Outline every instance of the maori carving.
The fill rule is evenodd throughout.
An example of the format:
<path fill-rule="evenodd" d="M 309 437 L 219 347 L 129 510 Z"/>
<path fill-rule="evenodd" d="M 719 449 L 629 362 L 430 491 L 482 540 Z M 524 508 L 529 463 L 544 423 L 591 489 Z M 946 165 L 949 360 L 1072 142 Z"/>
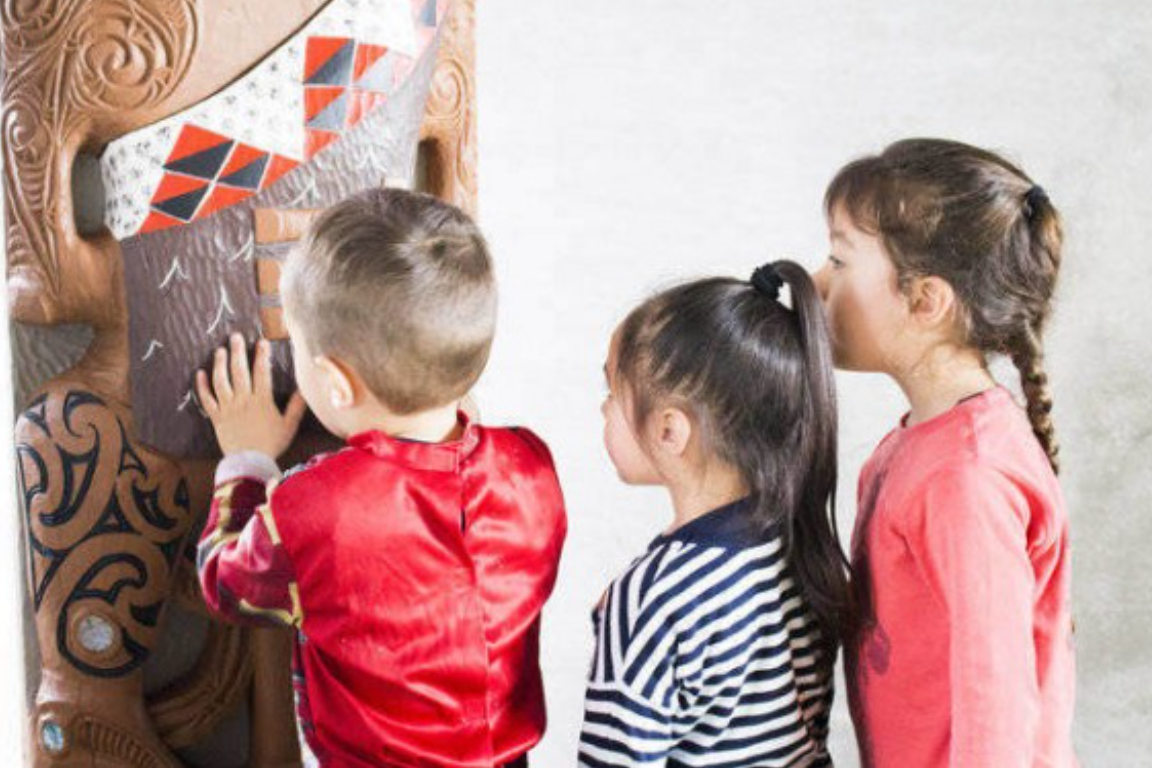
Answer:
<path fill-rule="evenodd" d="M 476 214 L 477 192 L 476 168 L 477 164 L 475 70 L 475 45 L 472 31 L 475 21 L 475 0 L 457 0 L 443 40 L 421 131 L 421 139 L 425 154 L 428 191 L 461 207 L 472 215 Z"/>
<path fill-rule="evenodd" d="M 37 396 L 17 421 L 16 434 L 18 480 L 26 524 L 31 598 L 41 642 L 43 676 L 36 738 L 47 755 L 59 759 L 74 754 L 133 760 L 130 765 L 176 766 L 147 724 L 143 709 L 142 666 L 155 646 L 163 607 L 193 517 L 187 482 L 177 464 L 130 441 L 130 414 L 78 383 L 59 381 Z M 97 712 L 81 710 L 68 693 L 70 680 L 101 679 L 109 699 Z M 117 698 L 133 706 L 113 706 Z"/>
<path fill-rule="evenodd" d="M 148 702 L 149 715 L 161 739 L 172 750 L 191 746 L 207 737 L 234 708 L 245 700 L 251 688 L 254 671 L 254 661 L 249 642 L 250 630 L 236 626 L 218 624 L 213 626 L 195 667 L 182 678 Z M 274 662 L 284 661 L 278 657 Z"/>
<path fill-rule="evenodd" d="M 336 0 L 0 0 L 4 78 L 0 88 L 9 305 L 13 320 L 35 324 L 84 323 L 93 329 L 93 342 L 78 365 L 44 385 L 25 408 L 16 425 L 17 466 L 26 534 L 29 599 L 34 613 L 42 671 L 31 722 L 35 766 L 181 768 L 174 751 L 200 743 L 238 706 L 250 706 L 249 767 L 282 768 L 299 765 L 289 675 L 290 633 L 212 624 L 194 667 L 155 695 L 144 693 L 144 666 L 157 649 L 169 602 L 203 612 L 189 547 L 198 521 L 206 516 L 213 462 L 173 457 L 144 443 L 133 401 L 129 303 L 125 282 L 129 246 L 106 230 L 85 238 L 76 231 L 71 200 L 72 164 L 78 152 L 100 153 L 108 144 L 220 91 Z M 421 12 L 437 19 L 440 49 L 420 136 L 427 156 L 427 189 L 474 212 L 476 200 L 476 142 L 473 24 L 475 0 L 455 0 L 449 17 L 441 21 L 447 2 L 435 0 Z M 203 221 L 212 243 L 218 242 L 221 224 Z M 295 446 L 295 458 L 307 455 L 312 434 Z M 340 170 L 340 161 L 320 157 L 319 167 Z M 196 276 L 191 261 L 172 281 Z M 272 194 L 274 207 L 299 208 L 306 199 L 290 205 Z M 257 30 L 235 21 L 267 17 Z M 326 127 L 326 112 L 315 123 Z"/>
<path fill-rule="evenodd" d="M 86 322 L 102 328 L 115 320 L 107 305 L 85 300 L 113 293 L 115 276 L 106 266 L 116 247 L 107 236 L 86 243 L 76 233 L 71 204 L 71 160 L 79 149 L 100 145 L 114 133 L 126 113 L 145 111 L 167 99 L 185 76 L 197 46 L 196 0 L 165 0 L 146 4 L 129 0 L 4 0 L 2 5 L 6 75 L 2 89 L 5 166 L 4 182 L 10 304 L 14 319 L 33 323 Z"/>
<path fill-rule="evenodd" d="M 34 611 L 56 615 L 56 647 L 61 659 L 83 673 L 98 677 L 122 677 L 141 667 L 156 636 L 160 611 L 191 517 L 187 485 L 176 465 L 130 443 L 124 418 L 98 396 L 81 388 L 42 393 L 27 409 L 16 426 L 19 479 L 26 517 Z"/>

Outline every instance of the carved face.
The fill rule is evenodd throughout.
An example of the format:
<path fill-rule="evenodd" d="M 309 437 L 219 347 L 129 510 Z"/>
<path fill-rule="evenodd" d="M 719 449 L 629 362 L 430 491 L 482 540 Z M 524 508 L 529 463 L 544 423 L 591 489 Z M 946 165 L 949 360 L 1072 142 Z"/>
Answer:
<path fill-rule="evenodd" d="M 127 328 L 127 368 L 137 431 L 144 442 L 176 456 L 208 455 L 213 449 L 211 433 L 192 396 L 192 373 L 233 330 L 252 338 L 277 335 L 278 295 L 260 288 L 256 275 L 281 258 L 284 244 L 257 241 L 253 210 L 320 209 L 357 190 L 386 183 L 410 186 L 440 30 L 451 0 L 341 0 L 277 3 L 275 11 L 197 12 L 194 0 L 104 1 L 82 14 L 79 3 L 57 3 L 58 16 L 43 14 L 16 26 L 16 42 L 6 41 L 6 55 L 22 41 L 49 37 L 52 23 L 60 37 L 86 41 L 83 56 L 37 63 L 60 67 L 71 88 L 64 134 L 53 135 L 31 103 L 46 97 L 5 82 L 10 283 L 16 319 L 33 322 L 86 322 L 98 328 Z M 107 233 L 86 241 L 75 234 L 65 193 L 71 161 L 81 142 L 101 143 L 110 138 L 101 156 Z M 210 31 L 218 42 L 240 41 L 285 6 L 295 8 L 298 30 L 280 21 L 269 22 L 283 33 L 279 45 L 266 41 L 265 56 L 229 83 L 210 91 L 200 82 L 226 68 L 197 56 L 199 36 Z M 46 153 L 54 158 L 39 185 L 19 170 Z M 291 372 L 287 347 L 280 342 L 274 356 L 285 377 Z M 164 117 L 161 108 L 192 105 Z M 122 283 L 127 302 L 117 301 Z M 116 61 L 132 61 L 125 72 Z"/>

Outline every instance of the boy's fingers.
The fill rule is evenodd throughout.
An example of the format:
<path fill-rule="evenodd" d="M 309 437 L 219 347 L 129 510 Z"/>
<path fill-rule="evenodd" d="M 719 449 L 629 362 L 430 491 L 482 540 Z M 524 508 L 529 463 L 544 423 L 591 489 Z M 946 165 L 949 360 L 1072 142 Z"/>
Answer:
<path fill-rule="evenodd" d="M 226 403 L 232 399 L 233 392 L 228 373 L 228 357 L 227 350 L 222 347 L 216 350 L 213 367 L 212 380 L 214 391 L 214 395 L 220 403 Z"/>
<path fill-rule="evenodd" d="M 284 414 L 286 420 L 293 429 L 297 429 L 307 409 L 307 404 L 299 391 L 295 391 L 292 395 L 286 407 Z"/>
<path fill-rule="evenodd" d="M 252 385 L 247 352 L 244 339 L 241 334 L 237 333 L 230 337 L 230 360 L 231 380 L 234 391 L 243 394 L 252 392 Z"/>
<path fill-rule="evenodd" d="M 207 372 L 201 369 L 196 372 L 196 385 L 197 395 L 201 405 L 210 418 L 214 417 L 218 410 L 218 404 L 213 395 L 209 386 Z"/>
<path fill-rule="evenodd" d="M 262 339 L 257 342 L 252 372 L 252 381 L 253 391 L 258 394 L 270 392 L 272 387 L 270 343 L 266 340 Z"/>

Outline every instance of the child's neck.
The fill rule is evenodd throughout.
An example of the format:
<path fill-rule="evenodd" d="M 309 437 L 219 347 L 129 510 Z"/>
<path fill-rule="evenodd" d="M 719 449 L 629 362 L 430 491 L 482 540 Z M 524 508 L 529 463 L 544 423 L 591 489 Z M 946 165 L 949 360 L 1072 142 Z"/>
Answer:
<path fill-rule="evenodd" d="M 910 403 L 910 411 L 906 424 L 912 426 L 932 419 L 948 411 L 963 399 L 994 387 L 996 383 L 988 370 L 983 356 L 979 351 L 969 348 L 941 347 L 929 354 L 917 365 L 906 371 L 892 374 Z"/>
<path fill-rule="evenodd" d="M 711 467 L 702 478 L 685 478 L 680 481 L 670 481 L 667 485 L 672 501 L 674 513 L 674 520 L 664 533 L 670 533 L 707 513 L 746 497 L 749 493 L 747 485 L 737 471 L 733 467 Z"/>
<path fill-rule="evenodd" d="M 439 443 L 458 439 L 463 431 L 458 418 L 458 403 L 454 402 L 443 406 L 411 414 L 399 415 L 391 412 L 381 406 L 365 410 L 358 420 L 361 427 L 358 431 L 373 429 L 381 431 L 393 438 L 430 443 Z"/>

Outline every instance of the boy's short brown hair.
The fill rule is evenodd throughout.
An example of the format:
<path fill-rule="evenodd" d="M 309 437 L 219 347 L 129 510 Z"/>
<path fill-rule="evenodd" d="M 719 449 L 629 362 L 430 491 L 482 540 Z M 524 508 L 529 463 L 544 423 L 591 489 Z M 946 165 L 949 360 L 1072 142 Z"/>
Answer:
<path fill-rule="evenodd" d="M 370 189 L 338 203 L 319 217 L 298 249 L 286 259 L 281 294 L 311 353 L 331 355 L 352 366 L 382 403 L 398 414 L 408 414 L 447 404 L 464 396 L 478 379 L 488 360 L 496 318 L 496 288 L 487 243 L 475 223 L 459 209 L 432 196 L 395 189 Z"/>

